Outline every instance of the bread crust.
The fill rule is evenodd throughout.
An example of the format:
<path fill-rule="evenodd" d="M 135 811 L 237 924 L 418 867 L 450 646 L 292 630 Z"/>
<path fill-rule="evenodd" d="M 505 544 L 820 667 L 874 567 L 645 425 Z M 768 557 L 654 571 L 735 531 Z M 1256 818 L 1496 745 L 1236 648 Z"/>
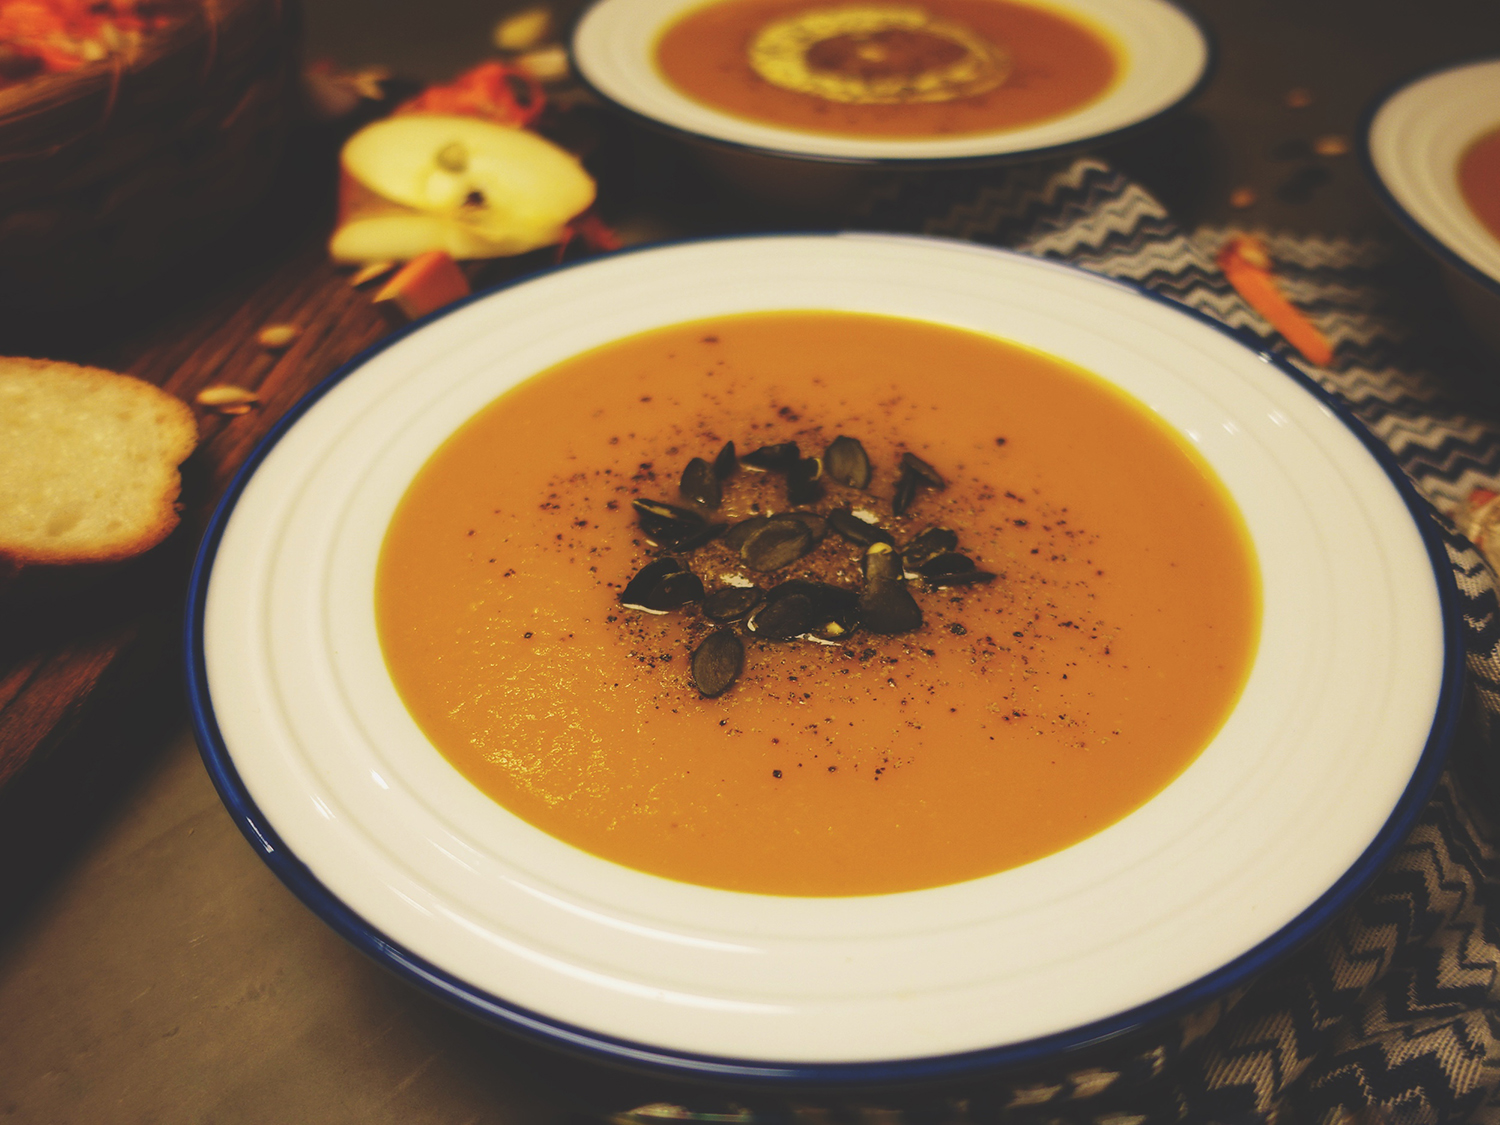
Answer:
<path fill-rule="evenodd" d="M 5 522 L 6 489 L 21 486 L 6 480 L 0 467 L 0 589 L 22 568 L 120 562 L 154 547 L 168 536 L 179 522 L 180 466 L 198 444 L 197 424 L 192 409 L 178 398 L 143 380 L 103 369 L 43 359 L 0 356 L 0 390 L 8 385 L 41 386 L 66 398 L 69 391 L 76 397 L 95 389 L 128 400 L 146 416 L 134 425 L 150 427 L 155 466 L 162 477 L 161 486 L 130 515 L 130 529 L 125 533 L 54 547 L 24 540 Z M 11 503 L 18 504 L 22 498 L 12 495 Z M 66 402 L 56 408 L 66 410 Z"/>

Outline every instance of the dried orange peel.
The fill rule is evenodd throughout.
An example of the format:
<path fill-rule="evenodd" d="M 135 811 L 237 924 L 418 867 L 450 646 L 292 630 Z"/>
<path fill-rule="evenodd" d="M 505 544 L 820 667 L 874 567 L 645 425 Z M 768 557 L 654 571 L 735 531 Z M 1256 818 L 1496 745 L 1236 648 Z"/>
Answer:
<path fill-rule="evenodd" d="M 1333 347 L 1310 320 L 1286 298 L 1277 285 L 1273 274 L 1271 257 L 1261 241 L 1249 236 L 1236 236 L 1227 241 L 1217 255 L 1216 262 L 1236 291 L 1280 333 L 1298 352 L 1315 365 L 1326 366 L 1333 361 Z"/>

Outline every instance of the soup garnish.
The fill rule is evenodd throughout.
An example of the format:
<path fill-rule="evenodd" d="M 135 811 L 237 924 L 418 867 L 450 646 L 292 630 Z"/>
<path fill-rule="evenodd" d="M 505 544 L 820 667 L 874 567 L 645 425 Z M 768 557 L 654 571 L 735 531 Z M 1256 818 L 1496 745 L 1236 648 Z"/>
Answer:
<path fill-rule="evenodd" d="M 688 12 L 665 30 L 656 46 L 656 66 L 671 85 L 700 103 L 748 120 L 829 135 L 915 137 L 971 134 L 1020 128 L 1076 111 L 1101 97 L 1114 82 L 1121 64 L 1101 33 L 1062 13 L 1012 0 L 927 0 L 920 4 L 810 4 L 805 0 L 720 0 Z"/>

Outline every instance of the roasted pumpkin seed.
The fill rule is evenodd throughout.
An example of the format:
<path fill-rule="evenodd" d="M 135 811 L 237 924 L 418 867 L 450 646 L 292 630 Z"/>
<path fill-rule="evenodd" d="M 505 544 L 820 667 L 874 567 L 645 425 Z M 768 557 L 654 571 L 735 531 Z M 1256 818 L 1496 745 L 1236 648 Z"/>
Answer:
<path fill-rule="evenodd" d="M 814 546 L 826 538 L 829 526 L 827 519 L 817 513 L 808 511 L 790 511 L 782 514 L 799 520 L 807 526 L 813 537 Z"/>
<path fill-rule="evenodd" d="M 925 483 L 936 489 L 946 489 L 946 481 L 931 465 L 910 452 L 905 452 L 900 460 L 902 468 L 916 474 Z"/>
<path fill-rule="evenodd" d="M 786 469 L 787 497 L 789 504 L 796 505 L 810 504 L 815 502 L 823 495 L 823 488 L 819 481 L 823 472 L 823 464 L 819 457 L 800 459 Z"/>
<path fill-rule="evenodd" d="M 708 542 L 724 532 L 726 525 L 710 523 L 696 512 L 659 501 L 638 499 L 632 501 L 640 528 L 649 540 L 660 546 L 683 550 L 689 550 Z"/>
<path fill-rule="evenodd" d="M 770 522 L 770 516 L 755 516 L 730 526 L 723 536 L 723 541 L 725 545 L 736 551 L 740 551 L 749 537 Z"/>
<path fill-rule="evenodd" d="M 918 487 L 922 483 L 920 477 L 910 470 L 903 468 L 896 483 L 892 500 L 892 511 L 894 515 L 900 516 L 906 512 L 915 498 Z"/>
<path fill-rule="evenodd" d="M 867 488 L 872 478 L 872 466 L 862 444 L 856 439 L 841 435 L 831 441 L 824 453 L 824 465 L 827 475 L 832 479 L 847 486 L 859 489 Z"/>
<path fill-rule="evenodd" d="M 734 441 L 728 441 L 716 456 L 712 464 L 714 475 L 721 481 L 732 475 L 738 467 L 738 460 L 736 456 Z"/>
<path fill-rule="evenodd" d="M 719 478 L 710 464 L 702 458 L 695 457 L 690 460 L 684 469 L 679 482 L 679 491 L 684 499 L 702 508 L 712 510 L 719 508 L 722 498 L 722 493 Z"/>
<path fill-rule="evenodd" d="M 784 514 L 768 518 L 766 524 L 753 531 L 745 540 L 740 551 L 741 558 L 751 568 L 765 572 L 777 570 L 806 555 L 813 548 L 813 537 L 806 524 L 792 516 Z"/>
<path fill-rule="evenodd" d="M 688 571 L 681 571 L 667 575 L 661 579 L 647 597 L 646 608 L 659 611 L 678 609 L 692 602 L 701 601 L 704 595 L 704 588 L 700 578 Z"/>
<path fill-rule="evenodd" d="M 747 621 L 747 629 L 759 637 L 771 640 L 788 640 L 808 632 L 816 623 L 812 599 L 801 593 L 789 593 L 773 598 L 774 589 L 765 602 Z"/>
<path fill-rule="evenodd" d="M 934 526 L 926 529 L 910 541 L 902 550 L 904 563 L 910 569 L 920 571 L 924 563 L 944 553 L 956 550 L 958 543 L 957 533 L 945 527 Z"/>
<path fill-rule="evenodd" d="M 863 577 L 868 586 L 882 582 L 899 582 L 903 580 L 904 567 L 901 554 L 890 545 L 885 543 L 875 543 L 868 548 L 862 560 Z"/>
<path fill-rule="evenodd" d="M 862 547 L 868 547 L 877 542 L 894 545 L 894 537 L 884 529 L 853 514 L 852 509 L 842 508 L 833 510 L 828 514 L 827 523 L 830 528 L 846 540 Z"/>
<path fill-rule="evenodd" d="M 998 576 L 991 572 L 975 569 L 966 571 L 946 574 L 923 578 L 927 585 L 936 588 L 980 584 L 984 584 L 994 581 Z"/>
<path fill-rule="evenodd" d="M 859 597 L 858 606 L 862 628 L 873 633 L 887 635 L 909 632 L 920 627 L 923 620 L 921 610 L 902 581 L 878 581 L 868 585 Z"/>
<path fill-rule="evenodd" d="M 694 650 L 691 657 L 691 671 L 693 682 L 702 695 L 709 698 L 719 696 L 734 683 L 742 671 L 744 660 L 744 645 L 730 628 L 722 628 L 708 635 Z"/>
<path fill-rule="evenodd" d="M 761 447 L 743 456 L 740 460 L 743 464 L 763 470 L 784 471 L 801 459 L 799 447 L 796 442 L 785 442 Z"/>
<path fill-rule="evenodd" d="M 764 591 L 757 587 L 751 586 L 745 587 L 727 586 L 715 590 L 704 597 L 702 605 L 704 615 L 714 621 L 725 622 L 741 619 L 758 606 L 764 597 Z"/>
<path fill-rule="evenodd" d="M 686 570 L 677 559 L 663 556 L 645 565 L 626 585 L 620 595 L 620 602 L 629 609 L 646 609 L 646 601 L 651 592 L 661 580 L 671 574 L 682 572 Z M 664 612 L 657 610 L 648 610 L 648 612 Z"/>
<path fill-rule="evenodd" d="M 962 554 L 950 552 L 943 552 L 932 557 L 913 567 L 916 572 L 928 579 L 965 573 L 976 569 L 973 560 Z M 907 566 L 913 565 L 908 561 Z"/>
<path fill-rule="evenodd" d="M 840 640 L 855 631 L 859 625 L 858 595 L 856 591 L 826 583 L 794 578 L 777 588 L 806 596 L 812 603 L 813 623 L 806 632 L 813 636 L 831 640 Z"/>

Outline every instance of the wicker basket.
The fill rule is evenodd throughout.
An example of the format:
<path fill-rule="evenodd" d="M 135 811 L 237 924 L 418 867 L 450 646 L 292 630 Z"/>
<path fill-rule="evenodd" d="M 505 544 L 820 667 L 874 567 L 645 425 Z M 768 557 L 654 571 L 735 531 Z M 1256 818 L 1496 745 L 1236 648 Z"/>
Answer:
<path fill-rule="evenodd" d="M 293 113 L 297 88 L 296 13 L 291 0 L 203 0 L 187 22 L 148 38 L 130 61 L 107 60 L 0 91 L 0 299 L 11 307 L 42 308 L 108 297 L 133 288 L 223 230 L 257 198 L 271 178 Z"/>

